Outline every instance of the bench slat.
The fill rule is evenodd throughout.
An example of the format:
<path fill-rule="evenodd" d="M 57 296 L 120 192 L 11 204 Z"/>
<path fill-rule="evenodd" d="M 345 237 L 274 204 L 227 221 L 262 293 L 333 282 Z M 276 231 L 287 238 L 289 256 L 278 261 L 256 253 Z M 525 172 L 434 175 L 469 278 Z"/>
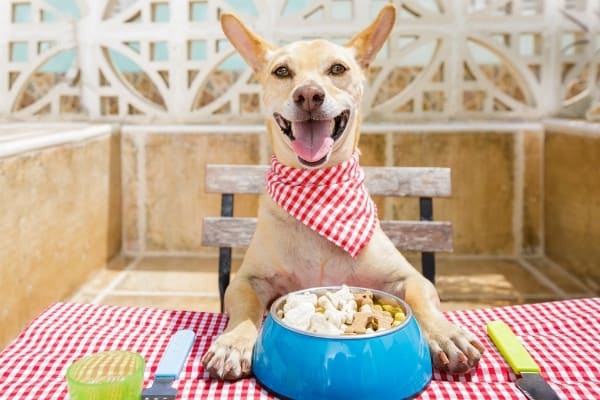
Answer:
<path fill-rule="evenodd" d="M 265 176 L 269 166 L 263 165 L 214 165 L 210 164 L 206 166 L 205 185 L 205 191 L 211 193 L 232 193 L 236 194 L 241 193 L 254 194 L 263 193 L 265 190 Z"/>
<path fill-rule="evenodd" d="M 453 251 L 452 226 L 451 222 L 439 221 L 395 221 L 387 220 L 380 222 L 382 229 L 398 249 L 405 251 L 432 252 L 449 252 Z"/>
<path fill-rule="evenodd" d="M 431 197 L 447 197 L 451 195 L 451 172 L 450 168 L 419 167 L 365 167 L 365 184 L 369 193 L 373 195 L 394 196 Z"/>
<path fill-rule="evenodd" d="M 402 250 L 436 252 L 443 251 L 452 251 L 452 227 L 450 222 L 430 221 L 381 221 L 381 227 L 398 249 Z M 248 246 L 256 227 L 256 218 L 245 218 L 233 217 L 229 218 L 205 217 L 203 221 L 202 244 L 206 246 L 243 248 Z"/>
<path fill-rule="evenodd" d="M 451 195 L 451 172 L 449 168 L 409 167 L 364 167 L 366 178 L 365 183 L 370 195 L 428 197 L 446 197 Z M 215 193 L 250 193 L 255 194 L 265 192 L 265 175 L 269 167 L 265 165 L 211 165 L 206 166 L 206 178 L 205 191 Z"/>
<path fill-rule="evenodd" d="M 202 240 L 202 246 L 243 248 L 248 246 L 256 228 L 257 218 L 227 217 L 203 217 Z"/>

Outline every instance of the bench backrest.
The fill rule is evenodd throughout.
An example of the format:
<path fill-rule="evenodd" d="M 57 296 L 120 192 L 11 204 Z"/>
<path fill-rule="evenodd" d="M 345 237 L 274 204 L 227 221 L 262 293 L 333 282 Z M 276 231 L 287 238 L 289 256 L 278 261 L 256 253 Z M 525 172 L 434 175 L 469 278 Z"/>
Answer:
<path fill-rule="evenodd" d="M 433 197 L 447 197 L 451 195 L 451 172 L 449 168 L 407 167 L 363 167 L 366 175 L 365 184 L 370 194 L 375 196 L 418 197 L 420 206 L 420 221 L 412 221 L 380 220 L 382 228 L 399 250 L 422 252 L 422 272 L 432 283 L 435 279 L 435 252 L 445 252 L 452 251 L 452 227 L 450 222 L 433 221 Z M 231 267 L 231 248 L 247 247 L 254 232 L 256 224 L 256 218 L 239 218 L 233 216 L 233 203 L 235 194 L 257 194 L 265 192 L 265 176 L 269 167 L 265 165 L 207 165 L 205 188 L 206 192 L 222 194 L 221 217 L 207 217 L 203 219 L 202 245 L 219 247 L 219 286 L 222 309 L 224 292 L 228 284 Z"/>

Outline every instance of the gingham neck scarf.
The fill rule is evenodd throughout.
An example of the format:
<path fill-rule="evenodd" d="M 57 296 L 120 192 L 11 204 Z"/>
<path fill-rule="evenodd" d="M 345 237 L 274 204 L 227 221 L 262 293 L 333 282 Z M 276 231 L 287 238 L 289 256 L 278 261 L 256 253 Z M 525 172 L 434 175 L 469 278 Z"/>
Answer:
<path fill-rule="evenodd" d="M 346 251 L 355 258 L 368 243 L 373 233 L 377 220 L 376 206 L 368 194 L 364 186 L 364 172 L 358 163 L 358 155 L 356 152 L 347 162 L 328 168 L 308 170 L 295 168 L 283 165 L 273 155 L 270 169 L 267 175 L 267 191 L 276 203 L 302 223 Z"/>

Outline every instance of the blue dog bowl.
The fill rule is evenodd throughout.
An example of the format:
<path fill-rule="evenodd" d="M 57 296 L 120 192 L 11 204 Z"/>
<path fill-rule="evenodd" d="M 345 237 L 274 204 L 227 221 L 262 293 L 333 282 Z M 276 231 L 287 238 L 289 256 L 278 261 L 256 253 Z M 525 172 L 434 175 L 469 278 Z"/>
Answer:
<path fill-rule="evenodd" d="M 299 330 L 288 326 L 277 316 L 277 310 L 283 307 L 286 296 L 281 297 L 274 302 L 259 334 L 253 353 L 253 373 L 262 386 L 280 396 L 292 399 L 402 399 L 416 395 L 426 387 L 432 378 L 432 365 L 429 349 L 410 307 L 403 300 L 381 291 L 352 287 L 351 292 L 370 290 L 375 297 L 393 300 L 404 308 L 406 318 L 402 324 L 384 331 L 360 335 L 321 335 Z M 294 293 L 312 292 L 319 295 L 326 291 L 337 290 L 341 287 L 326 287 L 299 291 Z"/>

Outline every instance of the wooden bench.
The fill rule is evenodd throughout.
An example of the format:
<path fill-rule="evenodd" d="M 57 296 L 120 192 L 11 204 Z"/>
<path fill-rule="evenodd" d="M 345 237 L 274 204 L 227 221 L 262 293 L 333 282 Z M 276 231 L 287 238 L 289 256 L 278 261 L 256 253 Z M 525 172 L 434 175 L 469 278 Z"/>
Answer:
<path fill-rule="evenodd" d="M 382 228 L 399 250 L 421 252 L 422 271 L 424 276 L 431 281 L 435 282 L 435 252 L 445 252 L 452 251 L 452 226 L 450 222 L 433 221 L 433 197 L 448 197 L 451 193 L 451 172 L 449 168 L 393 167 L 363 167 L 366 175 L 365 184 L 371 195 L 402 197 L 419 197 L 420 221 L 402 221 L 380 220 Z M 206 165 L 205 189 L 208 193 L 221 193 L 221 217 L 207 217 L 203 219 L 202 244 L 207 246 L 219 247 L 219 288 L 222 311 L 225 290 L 229 283 L 231 268 L 231 248 L 247 248 L 255 230 L 256 218 L 239 218 L 233 216 L 234 194 L 257 194 L 265 192 L 265 176 L 269 167 L 265 165 Z"/>

